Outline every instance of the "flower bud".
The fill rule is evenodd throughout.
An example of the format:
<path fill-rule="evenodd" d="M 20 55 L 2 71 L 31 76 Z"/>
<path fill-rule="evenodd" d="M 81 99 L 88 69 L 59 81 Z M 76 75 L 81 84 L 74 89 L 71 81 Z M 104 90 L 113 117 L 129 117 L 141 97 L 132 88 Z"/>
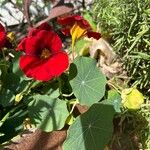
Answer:
<path fill-rule="evenodd" d="M 144 97 L 142 93 L 140 92 L 135 88 L 127 88 L 129 89 L 124 89 L 121 94 L 121 95 L 123 106 L 129 109 L 139 109 L 142 104 L 144 101 Z"/>

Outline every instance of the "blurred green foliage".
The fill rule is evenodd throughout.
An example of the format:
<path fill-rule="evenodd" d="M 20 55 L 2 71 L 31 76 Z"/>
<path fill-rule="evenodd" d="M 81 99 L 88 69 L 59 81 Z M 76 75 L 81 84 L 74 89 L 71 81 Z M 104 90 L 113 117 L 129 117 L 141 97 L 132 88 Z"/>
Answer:
<path fill-rule="evenodd" d="M 94 8 L 93 9 L 93 13 L 96 19 L 95 19 L 98 26 L 99 31 L 101 32 L 103 37 L 107 38 L 111 43 L 114 49 L 121 57 L 124 63 L 124 66 L 127 71 L 128 75 L 131 78 L 130 81 L 131 86 L 134 82 L 138 83 L 138 87 L 146 94 L 149 95 L 150 91 L 150 61 L 149 57 L 150 53 L 150 0 L 95 0 Z"/>

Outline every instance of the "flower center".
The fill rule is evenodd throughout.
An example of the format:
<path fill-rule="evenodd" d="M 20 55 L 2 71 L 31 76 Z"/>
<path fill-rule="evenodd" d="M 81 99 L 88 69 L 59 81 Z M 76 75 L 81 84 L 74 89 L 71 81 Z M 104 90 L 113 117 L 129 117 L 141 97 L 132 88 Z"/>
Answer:
<path fill-rule="evenodd" d="M 48 59 L 46 58 L 50 57 L 51 54 L 49 50 L 45 48 L 46 49 L 43 49 L 41 54 L 40 57 L 40 58 L 44 59 Z"/>

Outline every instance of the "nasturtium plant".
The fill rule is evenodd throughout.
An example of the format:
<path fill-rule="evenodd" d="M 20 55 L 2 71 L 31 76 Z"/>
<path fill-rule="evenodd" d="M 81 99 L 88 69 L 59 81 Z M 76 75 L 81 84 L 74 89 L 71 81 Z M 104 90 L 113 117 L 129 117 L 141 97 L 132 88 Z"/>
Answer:
<path fill-rule="evenodd" d="M 33 97 L 34 100 L 30 102 L 28 107 L 29 113 L 29 115 L 31 119 L 36 126 L 37 127 L 43 130 L 43 131 L 50 132 L 54 130 L 59 130 L 64 127 L 65 122 L 68 116 L 69 116 L 69 111 L 68 113 L 66 102 L 61 100 L 54 96 L 54 97 L 49 96 L 45 95 L 40 95 L 38 94 Z"/>
<path fill-rule="evenodd" d="M 100 103 L 96 103 L 92 105 L 89 110 L 77 118 L 70 128 L 69 127 L 67 138 L 63 145 L 63 149 L 66 150 L 90 150 L 103 150 L 111 138 L 113 130 L 113 117 L 115 113 L 114 109 L 112 105 L 105 105 Z"/>
<path fill-rule="evenodd" d="M 84 104 L 89 106 L 100 100 L 104 95 L 105 94 L 106 78 L 102 72 L 96 67 L 96 60 L 86 57 L 79 57 L 75 59 L 72 65 L 72 67 L 70 67 L 70 83 L 72 87 L 73 91 L 75 95 L 78 99 L 81 104 Z"/>
<path fill-rule="evenodd" d="M 50 132 L 57 131 L 59 134 L 64 129 L 68 136 L 63 141 L 62 150 L 104 150 L 111 139 L 113 131 L 113 121 L 115 124 L 115 118 L 122 113 L 126 108 L 131 109 L 135 109 L 140 108 L 144 100 L 143 96 L 136 88 L 130 88 L 124 89 L 116 84 L 107 82 L 106 76 L 102 73 L 101 69 L 102 65 L 98 67 L 98 61 L 104 61 L 101 59 L 92 59 L 89 53 L 89 48 L 93 39 L 98 42 L 101 37 L 101 33 L 96 32 L 96 25 L 93 21 L 92 16 L 85 11 L 83 16 L 76 14 L 66 14 L 57 18 L 57 25 L 55 24 L 55 19 L 50 24 L 47 22 L 34 24 L 28 15 L 26 26 L 29 26 L 22 32 L 18 31 L 12 32 L 10 27 L 7 31 L 4 26 L 0 23 L 0 146 L 6 142 L 8 142 L 19 134 L 24 133 L 25 129 L 33 128 L 41 130 L 45 132 Z M 107 65 L 104 60 L 105 68 L 109 69 L 117 63 Z M 65 36 L 70 36 L 71 42 L 66 42 Z M 102 53 L 98 55 L 103 55 L 105 59 L 110 59 Z M 20 0 L 16 2 L 16 7 L 21 2 Z M 27 8 L 31 3 L 26 2 Z M 122 117 L 121 120 L 118 124 L 121 126 Z M 61 30 L 58 25 L 62 26 Z M 59 145 L 56 145 L 56 150 Z M 123 105 L 125 108 L 121 109 Z"/>

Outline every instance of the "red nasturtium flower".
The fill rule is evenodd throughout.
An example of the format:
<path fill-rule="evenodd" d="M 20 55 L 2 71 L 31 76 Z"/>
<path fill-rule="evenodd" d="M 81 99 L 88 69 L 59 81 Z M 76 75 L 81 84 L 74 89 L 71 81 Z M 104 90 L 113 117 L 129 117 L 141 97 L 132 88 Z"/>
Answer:
<path fill-rule="evenodd" d="M 5 45 L 6 39 L 6 33 L 5 29 L 2 25 L 1 23 L 0 25 L 0 49 Z"/>
<path fill-rule="evenodd" d="M 74 45 L 75 41 L 81 37 L 85 36 L 92 37 L 98 40 L 101 36 L 100 33 L 96 32 L 93 32 L 91 27 L 87 20 L 85 20 L 82 16 L 78 15 L 72 15 L 74 16 L 60 17 L 59 17 L 57 21 L 59 21 L 57 22 L 63 26 L 65 27 L 62 29 L 62 33 L 67 36 L 67 35 L 71 35 L 72 37 L 72 45 Z"/>
<path fill-rule="evenodd" d="M 22 50 L 26 54 L 22 56 L 21 55 L 19 64 L 21 69 L 25 74 L 28 77 L 34 78 L 34 79 L 43 81 L 47 81 L 52 79 L 52 78 L 60 76 L 68 67 L 69 63 L 68 56 L 66 52 L 62 50 L 62 43 L 60 38 L 59 37 L 46 22 L 39 27 L 39 28 L 30 30 L 27 37 L 23 38 L 19 45 L 18 44 L 17 50 Z"/>

